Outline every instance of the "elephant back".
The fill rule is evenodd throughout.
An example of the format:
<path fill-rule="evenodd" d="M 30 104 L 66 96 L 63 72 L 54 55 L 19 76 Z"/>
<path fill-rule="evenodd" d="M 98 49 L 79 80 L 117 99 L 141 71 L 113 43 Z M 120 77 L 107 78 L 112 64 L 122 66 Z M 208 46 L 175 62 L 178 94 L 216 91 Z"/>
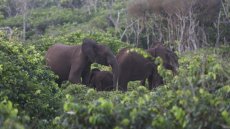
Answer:
<path fill-rule="evenodd" d="M 121 48 L 116 56 L 116 58 L 117 60 L 121 58 L 128 49 L 129 48 L 122 48 L 122 50 Z"/>

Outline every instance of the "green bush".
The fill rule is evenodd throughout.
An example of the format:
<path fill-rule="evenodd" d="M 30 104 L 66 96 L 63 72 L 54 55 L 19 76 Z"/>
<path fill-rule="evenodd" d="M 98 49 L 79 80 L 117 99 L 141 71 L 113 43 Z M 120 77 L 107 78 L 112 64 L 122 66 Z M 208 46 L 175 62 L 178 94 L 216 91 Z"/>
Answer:
<path fill-rule="evenodd" d="M 61 43 L 71 45 L 80 45 L 82 42 L 84 38 L 90 38 L 95 40 L 99 43 L 106 45 L 116 54 L 120 48 L 128 46 L 128 45 L 122 42 L 111 35 L 106 33 L 100 32 L 88 32 L 76 31 L 78 32 L 69 33 L 71 34 L 62 35 L 54 37 L 50 36 L 45 36 L 39 40 L 33 42 L 36 47 L 36 50 L 40 51 L 43 53 L 52 45 L 56 43 Z"/>
<path fill-rule="evenodd" d="M 19 110 L 18 114 L 21 116 L 27 115 L 30 117 L 32 124 L 35 124 L 37 119 L 43 119 L 47 121 L 51 120 L 58 112 L 60 105 L 60 96 L 58 96 L 59 89 L 57 85 L 54 81 L 56 77 L 53 73 L 44 66 L 44 60 L 42 55 L 36 51 L 34 46 L 30 45 L 29 47 L 18 42 L 11 42 L 1 39 L 0 40 L 1 44 L 0 45 L 0 101 L 2 101 L 5 96 L 14 103 L 14 106 Z"/>
<path fill-rule="evenodd" d="M 105 94 L 98 96 L 101 93 L 90 89 L 89 90 L 85 90 L 81 93 L 79 92 L 83 90 L 67 90 L 66 99 L 64 106 L 64 113 L 56 119 L 56 123 L 64 128 L 95 128 L 105 129 L 109 128 L 120 129 L 132 128 L 136 129 L 141 128 L 159 128 L 182 129 L 206 128 L 215 129 L 230 128 L 230 112 L 229 108 L 230 102 L 229 69 L 224 68 L 229 65 L 221 61 L 216 54 L 206 53 L 201 51 L 196 53 L 188 53 L 180 58 L 180 65 L 179 74 L 174 78 L 170 72 L 162 68 L 162 64 L 158 66 L 159 73 L 164 77 L 165 85 L 159 87 L 149 92 L 145 87 L 141 86 L 125 93 L 104 96 Z"/>
<path fill-rule="evenodd" d="M 179 62 L 180 66 L 179 70 L 179 74 L 175 77 L 167 77 L 166 73 L 165 75 L 162 75 L 169 80 L 165 82 L 167 82 L 176 87 L 187 88 L 193 90 L 200 87 L 204 88 L 210 92 L 214 92 L 218 89 L 228 84 L 230 84 L 230 79 L 229 74 L 230 76 L 230 71 L 229 67 L 230 67 L 229 63 L 225 62 L 220 56 L 216 54 L 211 51 L 205 50 L 207 51 L 200 50 L 199 52 L 191 53 L 186 54 L 185 56 L 181 56 Z M 161 69 L 160 67 L 161 71 L 163 71 L 162 67 Z"/>
<path fill-rule="evenodd" d="M 111 98 L 114 96 L 123 94 L 119 91 L 102 91 L 98 92 L 92 88 L 88 87 L 86 87 L 85 85 L 73 84 L 72 84 L 69 82 L 62 84 L 62 90 L 63 88 L 62 92 L 63 96 L 76 96 L 73 99 L 73 101 L 81 104 L 85 104 L 90 103 L 95 100 L 99 99 L 100 97 Z"/>
<path fill-rule="evenodd" d="M 90 103 L 84 104 L 77 103 L 71 100 L 71 96 L 67 96 L 69 101 L 66 102 L 64 106 L 65 113 L 59 118 L 59 124 L 66 128 L 99 128 L 103 129 L 110 128 L 173 128 L 171 129 L 182 128 L 190 129 L 197 128 L 211 128 L 220 129 L 224 127 L 228 127 L 230 123 L 229 124 L 230 114 L 228 105 L 229 103 L 229 98 L 226 100 L 219 96 L 219 97 L 209 93 L 201 88 L 195 92 L 195 96 L 190 90 L 173 90 L 163 87 L 158 88 L 155 92 L 150 92 L 143 87 L 139 87 L 137 90 L 121 95 L 113 96 L 113 98 L 109 98 L 104 97 Z M 229 86 L 226 88 L 230 88 Z"/>
<path fill-rule="evenodd" d="M 230 67 L 228 61 L 223 59 L 229 55 L 228 48 L 224 47 L 219 49 L 184 53 L 180 57 L 179 61 L 180 67 L 177 75 L 173 76 L 171 71 L 165 70 L 160 59 L 156 59 L 156 63 L 159 64 L 158 71 L 164 79 L 165 84 L 151 91 L 142 86 L 139 86 L 139 82 L 133 82 L 129 83 L 129 90 L 125 94 L 119 91 L 103 92 L 98 92 L 90 88 L 83 85 L 78 85 L 67 82 L 59 89 L 54 81 L 58 77 L 45 67 L 44 54 L 50 45 L 59 42 L 72 45 L 77 44 L 81 44 L 85 37 L 94 39 L 98 42 L 109 46 L 115 54 L 121 47 L 128 46 L 110 35 L 100 32 L 90 33 L 84 33 L 80 31 L 56 37 L 44 37 L 32 44 L 22 44 L 16 41 L 12 42 L 7 41 L 3 34 L 0 38 L 0 101 L 2 101 L 0 108 L 4 115 L 4 119 L 0 119 L 4 127 L 8 126 L 8 121 L 16 127 L 21 128 L 25 127 L 32 128 L 98 128 L 102 129 L 113 128 L 117 129 L 136 128 L 165 128 L 180 129 L 185 128 L 187 129 L 200 128 L 221 129 L 230 127 L 230 87 L 229 83 Z M 129 49 L 132 51 L 139 51 L 143 56 L 148 57 L 141 49 Z M 103 69 L 109 69 L 94 63 L 92 67 L 99 67 Z M 8 98 L 10 102 L 4 99 Z M 14 115 L 7 115 L 10 113 Z M 63 101 L 65 102 L 62 106 Z"/>
<path fill-rule="evenodd" d="M 18 109 L 14 108 L 12 102 L 5 99 L 6 100 L 1 101 L 0 104 L 0 128 L 3 129 L 24 129 L 24 126 L 20 123 L 17 114 L 18 116 Z"/>
<path fill-rule="evenodd" d="M 27 26 L 26 29 L 26 35 L 27 39 L 34 39 L 34 37 L 38 37 L 40 35 L 45 33 L 46 29 L 50 28 L 48 27 L 50 26 L 54 26 L 63 25 L 69 23 L 71 23 L 69 24 L 75 23 L 79 24 L 83 22 L 87 22 L 88 21 L 90 16 L 85 15 L 83 11 L 82 13 L 82 10 L 76 9 L 72 10 L 64 8 L 60 8 L 53 6 L 54 7 L 46 8 L 38 8 L 31 10 L 30 9 L 28 14 L 27 12 L 26 21 Z M 21 31 L 23 28 L 23 15 L 16 15 L 16 16 L 1 20 L 0 25 L 1 26 L 8 26 L 12 28 L 19 28 Z"/>

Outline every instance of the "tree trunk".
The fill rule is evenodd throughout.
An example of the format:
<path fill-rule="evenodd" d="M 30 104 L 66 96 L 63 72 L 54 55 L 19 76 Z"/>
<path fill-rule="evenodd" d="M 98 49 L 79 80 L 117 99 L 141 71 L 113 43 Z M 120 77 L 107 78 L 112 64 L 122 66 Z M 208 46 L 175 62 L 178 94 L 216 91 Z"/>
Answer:
<path fill-rule="evenodd" d="M 27 15 L 27 1 L 25 0 L 23 2 L 23 39 L 24 43 L 26 39 L 26 29 Z"/>

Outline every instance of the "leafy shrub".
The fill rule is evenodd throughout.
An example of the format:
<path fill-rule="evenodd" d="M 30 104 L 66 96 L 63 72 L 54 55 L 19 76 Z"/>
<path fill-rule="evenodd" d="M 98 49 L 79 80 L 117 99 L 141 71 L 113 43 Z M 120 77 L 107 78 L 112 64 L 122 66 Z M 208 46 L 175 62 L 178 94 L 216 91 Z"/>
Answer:
<path fill-rule="evenodd" d="M 41 51 L 43 53 L 52 45 L 56 43 L 60 43 L 72 45 L 77 45 L 81 44 L 84 38 L 90 38 L 95 40 L 99 43 L 107 45 L 114 53 L 115 54 L 117 53 L 120 48 L 128 46 L 128 45 L 124 43 L 113 37 L 109 34 L 101 32 L 90 32 L 86 33 L 81 31 L 77 31 L 70 34 L 62 35 L 55 37 L 47 36 L 49 37 L 45 36 L 43 38 L 39 40 L 34 42 L 34 46 L 35 45 L 37 50 Z"/>
<path fill-rule="evenodd" d="M 120 91 L 109 91 L 111 92 L 106 91 L 102 91 L 98 92 L 92 88 L 88 87 L 86 87 L 85 85 L 73 84 L 72 84 L 68 82 L 62 85 L 63 90 L 62 91 L 63 96 L 76 96 L 73 99 L 73 101 L 78 103 L 85 104 L 90 103 L 95 100 L 99 99 L 101 97 L 110 98 L 114 96 L 122 94 Z"/>
<path fill-rule="evenodd" d="M 189 53 L 185 56 L 181 56 L 179 61 L 180 65 L 179 69 L 179 73 L 174 79 L 172 75 L 170 76 L 172 77 L 167 76 L 162 68 L 159 68 L 163 76 L 169 80 L 166 80 L 166 81 L 177 88 L 178 87 L 187 88 L 193 90 L 200 87 L 204 88 L 210 92 L 214 92 L 218 89 L 230 83 L 230 77 L 229 79 L 230 71 L 229 67 L 230 67 L 229 63 L 227 63 L 212 51 L 206 51 L 206 52 L 201 50 L 200 52 L 193 53 L 193 54 Z"/>
<path fill-rule="evenodd" d="M 26 18 L 27 18 L 26 25 L 27 23 L 27 32 L 26 34 L 27 38 L 33 38 L 45 33 L 46 29 L 50 26 L 63 25 L 69 23 L 77 23 L 79 24 L 88 20 L 89 20 L 88 16 L 85 15 L 81 10 L 77 9 L 72 10 L 64 8 L 60 8 L 53 6 L 54 7 L 46 8 L 37 8 L 29 11 Z M 16 15 L 16 16 L 1 20 L 0 25 L 1 26 L 8 26 L 12 28 L 18 27 L 21 31 L 23 27 L 23 15 Z"/>
<path fill-rule="evenodd" d="M 29 115 L 33 123 L 31 124 L 35 124 L 38 119 L 50 120 L 57 114 L 60 106 L 60 98 L 56 95 L 59 91 L 57 85 L 53 80 L 57 77 L 43 65 L 43 56 L 35 50 L 35 47 L 31 45 L 29 46 L 23 45 L 18 42 L 11 42 L 1 39 L 0 50 L 0 102 L 6 96 L 9 100 L 13 102 L 15 107 L 20 111 L 18 112 L 20 116 Z"/>
<path fill-rule="evenodd" d="M 19 109 L 14 108 L 12 102 L 5 99 L 6 100 L 1 101 L 0 104 L 0 128 L 7 129 L 5 128 L 12 129 L 24 129 L 24 127 L 19 121 L 18 116 L 17 118 L 18 110 Z"/>
<path fill-rule="evenodd" d="M 229 99 L 225 100 L 221 97 L 217 97 L 214 95 L 209 93 L 202 88 L 193 95 L 191 91 L 187 90 L 186 91 L 182 90 L 170 90 L 164 87 L 158 88 L 156 92 L 148 92 L 148 90 L 143 87 L 139 87 L 137 91 L 129 92 L 123 95 L 117 96 L 112 99 L 99 98 L 98 100 L 92 102 L 87 104 L 83 104 L 71 102 L 71 98 L 72 97 L 68 96 L 69 101 L 66 102 L 64 106 L 65 114 L 62 115 L 59 122 L 63 126 L 67 128 L 135 128 L 192 128 L 214 128 L 216 129 L 230 126 L 229 125 L 229 115 L 230 115 L 227 104 L 229 104 Z"/>
<path fill-rule="evenodd" d="M 83 94 L 79 93 L 67 95 L 67 99 L 64 105 L 64 112 L 58 119 L 57 123 L 64 128 L 98 128 L 103 129 L 112 128 L 116 129 L 129 128 L 163 128 L 180 129 L 184 128 L 189 129 L 200 128 L 221 129 L 230 127 L 230 112 L 229 107 L 230 101 L 229 97 L 230 93 L 229 78 L 229 69 L 224 69 L 226 64 L 223 64 L 215 54 L 209 54 L 203 52 L 191 53 L 181 57 L 179 61 L 180 65 L 179 74 L 173 78 L 171 73 L 168 71 L 163 69 L 161 64 L 157 67 L 161 75 L 166 78 L 165 80 L 165 85 L 157 88 L 152 91 L 148 91 L 145 87 L 141 86 L 131 91 L 129 91 L 123 94 L 117 94 L 106 96 L 101 95 L 98 99 L 97 95 L 101 93 L 91 90 L 88 91 L 84 90 Z M 73 92 L 77 90 L 69 90 Z M 92 94 L 89 96 L 88 92 Z M 77 99 L 79 98 L 85 98 L 83 99 Z"/>

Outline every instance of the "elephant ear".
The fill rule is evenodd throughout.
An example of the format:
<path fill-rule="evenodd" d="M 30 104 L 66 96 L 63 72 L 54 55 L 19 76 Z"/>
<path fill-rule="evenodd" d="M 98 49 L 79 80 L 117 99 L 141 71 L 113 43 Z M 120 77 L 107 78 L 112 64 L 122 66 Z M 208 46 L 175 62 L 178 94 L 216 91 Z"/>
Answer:
<path fill-rule="evenodd" d="M 90 60 L 92 62 L 94 62 L 96 54 L 95 56 L 95 48 L 97 44 L 96 41 L 89 39 L 88 40 L 87 38 L 83 40 L 82 49 L 83 54 L 87 56 Z"/>

